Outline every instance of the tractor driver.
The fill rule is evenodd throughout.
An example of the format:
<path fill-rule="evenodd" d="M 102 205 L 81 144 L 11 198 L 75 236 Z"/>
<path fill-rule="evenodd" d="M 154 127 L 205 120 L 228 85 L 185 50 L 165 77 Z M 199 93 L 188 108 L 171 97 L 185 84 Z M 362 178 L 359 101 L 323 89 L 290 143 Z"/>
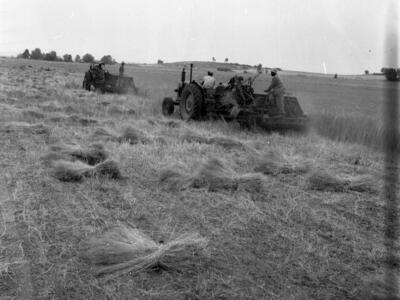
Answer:
<path fill-rule="evenodd" d="M 105 78 L 105 69 L 104 71 L 103 66 L 105 66 L 105 63 L 101 63 L 98 65 L 98 69 L 96 73 L 97 73 L 96 76 L 96 81 L 101 83 L 104 82 Z"/>
<path fill-rule="evenodd" d="M 213 77 L 213 73 L 210 71 L 208 71 L 206 76 L 203 77 L 203 82 L 202 84 L 203 88 L 208 89 L 213 89 L 215 85 L 216 81 L 217 80 Z"/>
<path fill-rule="evenodd" d="M 120 66 L 119 69 L 119 76 L 122 77 L 124 73 L 124 65 L 125 65 L 124 61 L 122 61 Z"/>
<path fill-rule="evenodd" d="M 267 97 L 271 94 L 275 97 L 277 106 L 280 112 L 280 114 L 285 114 L 283 99 L 284 99 L 285 89 L 283 84 L 277 74 L 277 69 L 272 69 L 271 72 L 272 80 L 269 86 L 265 92 L 267 93 Z M 268 71 L 267 69 L 266 74 Z"/>

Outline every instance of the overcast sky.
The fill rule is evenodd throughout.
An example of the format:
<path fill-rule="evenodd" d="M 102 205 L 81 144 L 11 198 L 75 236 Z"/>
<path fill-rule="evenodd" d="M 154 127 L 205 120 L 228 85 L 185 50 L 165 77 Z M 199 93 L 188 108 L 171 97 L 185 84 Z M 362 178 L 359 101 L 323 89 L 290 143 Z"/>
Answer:
<path fill-rule="evenodd" d="M 384 35 L 386 7 L 390 0 L 194 0 L 116 0 L 110 1 L 56 0 L 0 0 L 0 55 L 15 55 L 27 48 L 31 50 L 37 47 L 46 52 L 54 50 L 61 56 L 66 53 L 82 55 L 89 52 L 98 58 L 109 53 L 119 61 L 155 63 L 159 58 L 167 62 L 189 60 L 210 60 L 214 56 L 219 62 L 228 57 L 229 61 L 251 64 L 261 63 L 265 66 L 280 67 L 284 69 L 347 74 L 361 73 L 365 70 L 378 71 L 384 64 Z"/>

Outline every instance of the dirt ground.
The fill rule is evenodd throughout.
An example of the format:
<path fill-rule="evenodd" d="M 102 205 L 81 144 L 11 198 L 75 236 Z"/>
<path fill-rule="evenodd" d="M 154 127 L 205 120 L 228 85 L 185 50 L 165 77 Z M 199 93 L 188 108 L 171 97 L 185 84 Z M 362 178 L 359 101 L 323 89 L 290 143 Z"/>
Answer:
<path fill-rule="evenodd" d="M 183 123 L 176 115 L 169 119 L 160 116 L 161 97 L 172 95 L 179 79 L 179 67 L 131 65 L 126 67 L 126 74 L 134 76 L 140 95 L 108 95 L 84 91 L 81 86 L 85 64 L 44 62 L 0 58 L 0 217 L 0 299 L 376 299 L 381 296 L 385 254 L 383 245 L 384 205 L 381 194 L 382 154 L 362 145 L 334 142 L 311 132 L 305 135 L 268 133 L 258 130 L 242 130 L 238 125 L 215 121 Z M 91 267 L 80 258 L 80 244 L 89 237 L 117 224 L 129 225 L 140 230 L 156 241 L 167 241 L 178 234 L 196 232 L 208 239 L 208 255 L 202 258 L 202 265 L 180 272 L 157 270 L 112 278 L 94 276 Z M 298 97 L 305 111 L 315 113 L 323 110 L 353 112 L 374 116 L 380 113 L 385 82 L 379 77 L 335 78 L 283 72 L 281 76 L 291 92 Z M 57 144 L 84 148 L 94 143 L 101 144 L 120 169 L 123 179 L 113 179 L 101 176 L 88 177 L 78 182 L 62 182 L 54 174 L 48 155 Z M 263 75 L 256 82 L 256 90 L 263 91 L 269 79 Z M 124 129 L 129 126 L 137 134 L 134 139 L 123 139 Z M 216 72 L 217 81 L 226 81 L 232 73 Z M 173 181 L 163 175 L 173 171 L 182 179 Z M 191 178 L 193 184 L 181 185 L 185 177 Z M 195 69 L 195 76 L 202 76 L 204 69 Z M 207 178 L 200 177 L 205 169 L 208 173 Z M 210 168 L 217 163 L 220 169 Z"/>

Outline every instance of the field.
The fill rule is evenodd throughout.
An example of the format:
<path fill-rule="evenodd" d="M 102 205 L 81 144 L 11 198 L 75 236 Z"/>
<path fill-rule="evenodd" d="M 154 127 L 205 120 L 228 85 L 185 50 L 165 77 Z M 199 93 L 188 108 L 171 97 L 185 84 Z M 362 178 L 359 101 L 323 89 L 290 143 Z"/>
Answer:
<path fill-rule="evenodd" d="M 127 65 L 126 73 L 133 76 L 140 95 L 106 95 L 84 91 L 81 87 L 85 64 L 45 62 L 0 58 L 0 162 L 2 170 L 0 180 L 0 299 L 375 299 L 383 294 L 384 254 L 383 240 L 384 204 L 381 196 L 383 155 L 378 149 L 381 141 L 383 90 L 387 83 L 379 76 L 338 77 L 284 71 L 281 76 L 289 91 L 297 96 L 304 110 L 311 118 L 313 127 L 308 134 L 282 134 L 243 130 L 236 124 L 219 121 L 182 123 L 177 114 L 166 119 L 159 113 L 163 96 L 172 96 L 180 76 L 180 68 L 175 65 Z M 189 253 L 190 259 L 183 268 L 176 270 L 156 268 L 136 273 L 129 272 L 120 276 L 96 276 L 90 263 L 82 257 L 82 243 L 116 225 L 136 228 L 157 243 L 167 243 L 182 234 L 196 233 L 208 242 L 201 254 Z M 90 171 L 72 181 L 61 176 L 54 157 L 68 159 L 67 149 L 86 149 L 95 142 L 116 165 L 121 175 L 111 178 L 86 166 Z M 268 84 L 264 74 L 255 83 L 256 91 L 262 91 Z M 233 73 L 215 72 L 216 81 L 226 81 Z M 194 78 L 203 76 L 207 68 L 195 69 Z M 109 68 L 116 73 L 118 65 Z"/>

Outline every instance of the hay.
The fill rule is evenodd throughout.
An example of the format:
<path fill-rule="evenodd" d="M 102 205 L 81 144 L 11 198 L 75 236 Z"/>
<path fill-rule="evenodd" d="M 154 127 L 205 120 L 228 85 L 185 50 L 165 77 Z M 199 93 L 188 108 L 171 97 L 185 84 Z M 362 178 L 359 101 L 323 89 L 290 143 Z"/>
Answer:
<path fill-rule="evenodd" d="M 52 176 L 63 182 L 79 182 L 83 180 L 86 171 L 90 170 L 90 167 L 80 162 L 73 162 L 62 160 L 58 160 L 53 163 Z"/>
<path fill-rule="evenodd" d="M 104 161 L 108 158 L 109 155 L 102 144 L 100 144 L 96 143 L 91 145 L 86 149 L 78 149 L 70 151 L 69 153 L 72 157 L 77 159 L 90 165 L 95 165 Z"/>
<path fill-rule="evenodd" d="M 213 137 L 209 139 L 209 143 L 212 144 L 214 144 L 222 147 L 226 149 L 243 148 L 244 148 L 244 145 L 240 142 L 230 138 L 224 137 Z"/>
<path fill-rule="evenodd" d="M 200 143 L 209 144 L 209 140 L 208 138 L 197 135 L 195 133 L 188 131 L 187 131 L 181 136 L 181 140 L 190 143 Z"/>
<path fill-rule="evenodd" d="M 97 176 L 106 177 L 114 179 L 122 179 L 123 177 L 120 172 L 118 164 L 113 160 L 109 159 L 93 167 L 93 169 L 85 174 L 87 176 Z"/>
<path fill-rule="evenodd" d="M 114 132 L 103 128 L 96 128 L 92 135 L 94 139 L 100 139 L 107 140 L 116 141 L 118 140 L 118 136 L 117 133 Z"/>
<path fill-rule="evenodd" d="M 178 165 L 175 165 L 161 169 L 159 177 L 159 180 L 160 184 L 166 187 L 170 190 L 174 191 L 183 190 L 187 188 L 190 181 L 190 177 L 186 172 L 182 171 L 182 167 Z"/>
<path fill-rule="evenodd" d="M 21 131 L 28 134 L 37 135 L 46 134 L 46 135 L 50 134 L 50 129 L 45 125 L 41 123 L 31 124 L 24 122 L 8 122 L 7 124 L 6 122 L 2 129 L 6 132 L 9 133 L 14 133 L 20 131 Z"/>
<path fill-rule="evenodd" d="M 222 162 L 215 158 L 212 158 L 200 166 L 199 170 L 192 177 L 190 186 L 196 188 L 206 188 L 210 191 L 231 190 L 237 190 L 238 186 L 238 182 L 234 179 L 230 171 L 224 166 Z"/>
<path fill-rule="evenodd" d="M 79 161 L 75 161 L 73 162 L 64 160 L 60 160 L 53 162 L 52 175 L 61 181 L 68 182 L 78 182 L 82 181 L 86 177 L 105 177 L 113 179 L 121 179 L 123 178 L 120 172 L 118 165 L 115 161 L 109 159 L 101 163 L 94 166 L 90 166 Z"/>
<path fill-rule="evenodd" d="M 106 160 L 109 156 L 103 145 L 98 143 L 95 143 L 86 148 L 82 148 L 78 146 L 74 145 L 56 144 L 50 146 L 51 152 L 42 157 L 42 160 L 46 163 L 56 160 L 61 160 L 73 161 L 78 160 L 83 162 L 92 166 L 102 162 Z"/>
<path fill-rule="evenodd" d="M 193 267 L 194 264 L 200 264 L 199 259 L 206 249 L 207 243 L 206 239 L 195 233 L 181 235 L 175 239 L 165 244 L 159 244 L 137 229 L 118 226 L 106 232 L 101 236 L 92 237 L 88 241 L 81 243 L 81 258 L 94 266 L 94 272 L 97 276 L 111 273 L 115 276 L 123 275 L 127 273 L 136 274 L 157 269 L 180 271 L 184 269 Z"/>
<path fill-rule="evenodd" d="M 87 118 L 81 117 L 77 115 L 72 115 L 67 118 L 67 119 L 73 123 L 77 123 L 83 126 L 87 126 L 96 124 L 99 122 L 95 119 L 91 118 Z"/>
<path fill-rule="evenodd" d="M 150 139 L 146 137 L 145 133 L 139 130 L 132 127 L 127 127 L 123 129 L 121 134 L 118 133 L 114 131 L 109 130 L 102 128 L 96 128 L 92 136 L 95 138 L 100 139 L 112 141 L 122 143 L 136 144 L 141 143 L 146 143 L 150 142 Z"/>
<path fill-rule="evenodd" d="M 188 131 L 187 131 L 181 136 L 181 140 L 190 143 L 211 144 L 219 146 L 229 150 L 231 149 L 238 148 L 244 148 L 244 144 L 236 140 L 226 137 L 213 137 L 209 138 L 200 136 L 192 132 Z"/>
<path fill-rule="evenodd" d="M 379 187 L 377 182 L 376 179 L 368 175 L 365 175 L 356 177 L 350 179 L 349 187 L 348 185 L 349 190 L 358 192 L 362 193 L 364 192 L 372 194 L 378 194 L 379 192 Z"/>
<path fill-rule="evenodd" d="M 287 162 L 273 156 L 271 157 L 267 157 L 262 159 L 258 161 L 257 165 L 254 169 L 255 172 L 259 172 L 268 175 L 273 175 L 275 176 L 279 174 L 302 174 L 307 173 L 310 169 L 310 164 L 307 162 Z"/>
<path fill-rule="evenodd" d="M 338 178 L 324 171 L 314 171 L 307 179 L 306 181 L 309 189 L 313 190 L 324 191 L 339 192 L 343 192 L 347 190 L 350 183 L 350 181 L 348 180 Z"/>
<path fill-rule="evenodd" d="M 45 118 L 45 115 L 42 113 L 32 110 L 22 110 L 22 114 L 25 119 L 31 119 L 29 118 L 37 119 L 41 119 Z"/>
<path fill-rule="evenodd" d="M 249 193 L 253 194 L 256 193 L 262 193 L 264 190 L 265 182 L 265 178 L 262 174 L 258 173 L 248 173 L 250 174 L 245 174 L 237 178 L 237 182 L 239 186 L 239 189 L 242 189 Z"/>
<path fill-rule="evenodd" d="M 131 144 L 143 143 L 147 143 L 150 141 L 143 132 L 139 130 L 132 127 L 127 127 L 123 129 L 122 133 L 118 138 L 118 139 L 120 143 L 127 142 Z"/>

